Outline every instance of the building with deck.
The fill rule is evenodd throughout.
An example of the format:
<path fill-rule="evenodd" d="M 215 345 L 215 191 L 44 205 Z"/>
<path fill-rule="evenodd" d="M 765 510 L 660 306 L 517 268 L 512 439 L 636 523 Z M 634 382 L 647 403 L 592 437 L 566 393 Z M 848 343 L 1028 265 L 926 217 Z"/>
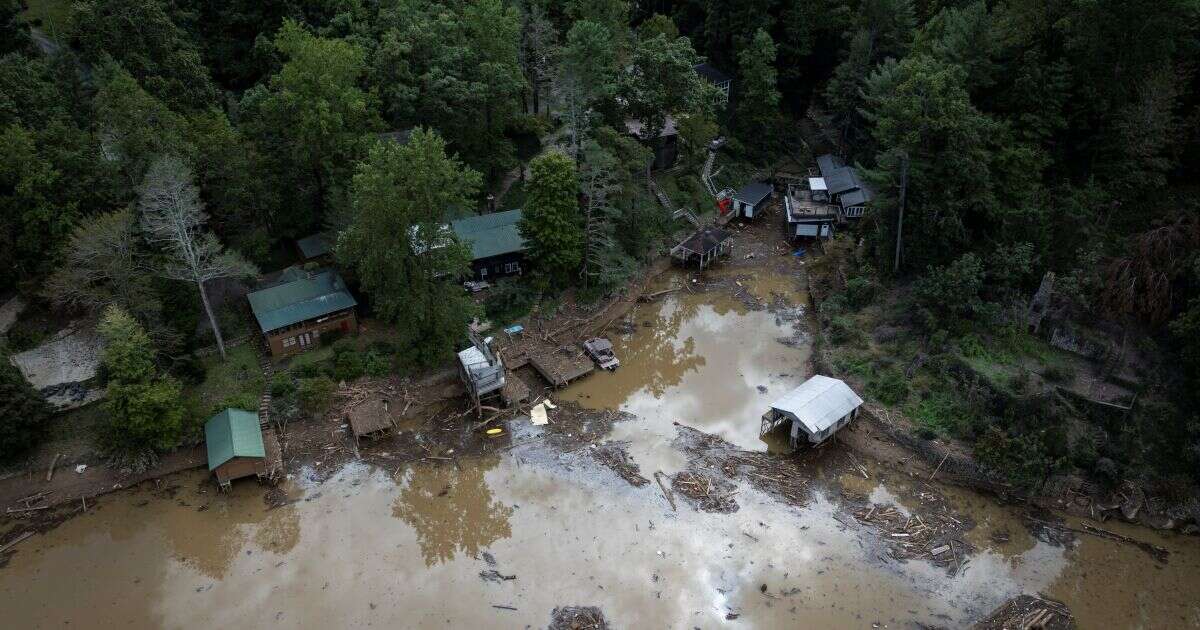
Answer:
<path fill-rule="evenodd" d="M 336 331 L 343 333 L 358 333 L 358 324 L 355 312 L 357 303 L 338 273 L 329 269 L 310 271 L 294 267 L 285 270 L 269 285 L 246 295 L 253 314 L 273 356 L 277 357 L 288 356 L 314 348 L 318 343 L 321 335 Z"/>
<path fill-rule="evenodd" d="M 650 167 L 652 171 L 668 169 L 676 164 L 678 157 L 678 130 L 676 121 L 673 117 L 667 116 L 662 127 L 653 137 L 640 120 L 628 120 L 625 124 L 627 133 L 641 142 L 645 146 L 653 151 L 654 156 Z"/>
<path fill-rule="evenodd" d="M 468 393 L 478 413 L 483 398 L 501 392 L 506 383 L 506 370 L 503 362 L 490 345 L 491 339 L 479 339 L 475 333 L 469 331 L 468 336 L 473 344 L 458 353 L 460 376 Z"/>
<path fill-rule="evenodd" d="M 753 218 L 762 212 L 766 204 L 774 195 L 774 187 L 768 182 L 753 182 L 741 188 L 732 195 L 732 209 L 734 218 L 739 216 L 749 219 Z"/>
<path fill-rule="evenodd" d="M 784 220 L 785 234 L 789 240 L 800 238 L 818 238 L 825 239 L 833 236 L 836 224 L 839 220 L 838 206 L 815 200 L 816 191 L 790 187 L 788 193 L 784 198 Z"/>
<path fill-rule="evenodd" d="M 731 235 L 728 231 L 712 226 L 699 229 L 672 249 L 670 253 L 673 259 L 684 265 L 697 264 L 701 271 L 719 257 L 729 255 L 732 248 L 729 242 Z"/>
<path fill-rule="evenodd" d="M 873 192 L 860 175 L 855 167 L 846 165 L 839 157 L 831 154 L 825 154 L 817 158 L 820 181 L 818 185 L 824 187 L 829 201 L 838 205 L 845 218 L 860 218 L 873 198 Z"/>
<path fill-rule="evenodd" d="M 461 243 L 470 248 L 472 257 L 472 267 L 475 280 L 488 281 L 501 277 L 519 274 L 524 271 L 525 257 L 525 242 L 519 231 L 518 226 L 522 216 L 522 211 L 518 209 L 470 217 L 451 221 L 451 228 Z"/>
<path fill-rule="evenodd" d="M 732 82 L 732 78 L 716 67 L 708 63 L 701 63 L 694 66 L 694 71 L 701 77 L 713 85 L 722 92 L 725 102 L 729 100 Z"/>
<path fill-rule="evenodd" d="M 820 375 L 816 375 L 772 403 L 769 411 L 762 415 L 760 434 L 765 434 L 784 424 L 790 424 L 789 435 L 790 443 L 793 448 L 802 442 L 815 445 L 823 442 L 855 418 L 863 400 L 841 380 Z"/>
<path fill-rule="evenodd" d="M 208 419 L 205 425 L 208 469 L 215 477 L 219 486 L 227 490 L 233 480 L 255 475 L 261 480 L 273 480 L 277 475 L 281 462 L 278 441 L 272 432 L 265 440 L 258 414 L 230 407 Z"/>

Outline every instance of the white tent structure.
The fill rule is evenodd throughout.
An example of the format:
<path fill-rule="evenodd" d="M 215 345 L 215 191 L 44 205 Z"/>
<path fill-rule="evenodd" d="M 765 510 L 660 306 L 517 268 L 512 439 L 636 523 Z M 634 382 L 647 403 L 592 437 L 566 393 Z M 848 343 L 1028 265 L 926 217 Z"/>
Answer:
<path fill-rule="evenodd" d="M 790 422 L 790 443 L 795 448 L 803 433 L 808 443 L 820 444 L 853 419 L 864 401 L 841 380 L 816 374 L 795 389 L 773 402 L 769 411 L 762 416 L 761 434 L 765 434 L 786 422 Z"/>

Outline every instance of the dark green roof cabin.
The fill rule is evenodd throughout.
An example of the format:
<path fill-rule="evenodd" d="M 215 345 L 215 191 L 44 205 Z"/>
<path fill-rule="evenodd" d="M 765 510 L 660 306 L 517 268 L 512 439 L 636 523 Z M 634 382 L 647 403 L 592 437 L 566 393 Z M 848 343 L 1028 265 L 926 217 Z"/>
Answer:
<path fill-rule="evenodd" d="M 270 477 L 270 472 L 266 449 L 258 415 L 252 412 L 232 408 L 228 408 L 209 419 L 205 426 L 208 466 L 222 488 L 228 488 L 232 480 L 249 476 Z"/>
<path fill-rule="evenodd" d="M 297 277 L 246 295 L 262 333 L 266 333 L 356 307 L 356 303 L 339 274 L 332 270 L 325 269 L 312 272 L 299 272 Z"/>
<path fill-rule="evenodd" d="M 318 233 L 297 240 L 296 245 L 303 260 L 308 261 L 328 256 L 332 253 L 332 240 L 327 233 Z"/>
<path fill-rule="evenodd" d="M 454 220 L 450 226 L 460 242 L 469 247 L 472 254 L 472 266 L 477 280 L 490 280 L 496 277 L 521 273 L 524 260 L 525 242 L 517 228 L 522 216 L 522 211 L 517 209 Z"/>

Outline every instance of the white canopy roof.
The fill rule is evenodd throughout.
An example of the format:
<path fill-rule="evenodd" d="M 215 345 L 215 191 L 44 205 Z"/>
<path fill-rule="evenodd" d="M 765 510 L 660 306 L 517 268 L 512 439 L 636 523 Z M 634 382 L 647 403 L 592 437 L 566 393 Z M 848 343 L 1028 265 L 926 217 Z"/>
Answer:
<path fill-rule="evenodd" d="M 826 191 L 828 190 L 826 182 L 823 177 L 810 177 L 808 180 L 810 190 L 815 191 Z"/>
<path fill-rule="evenodd" d="M 795 389 L 772 403 L 771 407 L 778 412 L 788 415 L 803 425 L 806 431 L 813 434 L 826 430 L 840 419 L 862 404 L 863 400 L 848 387 L 843 381 L 817 374 Z"/>

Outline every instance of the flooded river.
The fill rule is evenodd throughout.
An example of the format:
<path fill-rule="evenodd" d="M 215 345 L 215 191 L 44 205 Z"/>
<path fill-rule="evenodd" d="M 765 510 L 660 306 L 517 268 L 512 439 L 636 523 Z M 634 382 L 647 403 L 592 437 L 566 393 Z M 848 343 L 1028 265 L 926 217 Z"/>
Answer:
<path fill-rule="evenodd" d="M 1016 511 L 963 490 L 943 489 L 955 509 L 980 524 L 967 537 L 978 550 L 954 576 L 922 560 L 894 561 L 883 555 L 876 533 L 857 524 L 840 505 L 842 490 L 868 496 L 873 503 L 910 509 L 920 489 L 906 477 L 865 463 L 870 478 L 831 471 L 813 480 L 812 499 L 802 507 L 784 505 L 746 485 L 738 486 L 738 511 L 731 514 L 701 513 L 683 503 L 673 512 L 655 483 L 636 488 L 579 452 L 557 452 L 533 442 L 496 455 L 389 470 L 353 463 L 318 485 L 301 472 L 283 485 L 294 503 L 268 510 L 256 483 L 238 483 L 231 494 L 219 495 L 201 472 L 175 477 L 163 491 L 146 488 L 108 496 L 93 511 L 23 543 L 0 575 L 0 604 L 6 628 L 79 627 L 181 628 L 204 627 L 545 627 L 557 606 L 598 606 L 615 628 L 862 628 L 963 627 L 1015 594 L 1041 592 L 1069 603 L 1083 628 L 1179 628 L 1200 626 L 1200 545 L 1196 539 L 1105 525 L 1170 549 L 1170 563 L 1160 565 L 1135 548 L 1088 537 L 1064 547 L 1038 541 L 1027 534 Z M 680 291 L 655 304 L 638 305 L 633 332 L 613 337 L 623 367 L 614 373 L 596 374 L 563 391 L 560 398 L 592 407 L 627 410 L 637 418 L 617 423 L 608 439 L 624 441 L 646 478 L 659 470 L 671 475 L 686 466 L 686 457 L 673 446 L 676 422 L 710 432 L 746 450 L 776 450 L 758 437 L 758 417 L 769 400 L 807 377 L 804 320 L 793 312 L 747 310 L 743 299 Z M 770 302 L 770 291 L 793 291 L 788 278 L 745 282 L 747 292 Z M 997 530 L 1009 533 L 1008 543 L 991 542 Z M 538 429 L 524 425 L 513 431 L 527 437 Z"/>

